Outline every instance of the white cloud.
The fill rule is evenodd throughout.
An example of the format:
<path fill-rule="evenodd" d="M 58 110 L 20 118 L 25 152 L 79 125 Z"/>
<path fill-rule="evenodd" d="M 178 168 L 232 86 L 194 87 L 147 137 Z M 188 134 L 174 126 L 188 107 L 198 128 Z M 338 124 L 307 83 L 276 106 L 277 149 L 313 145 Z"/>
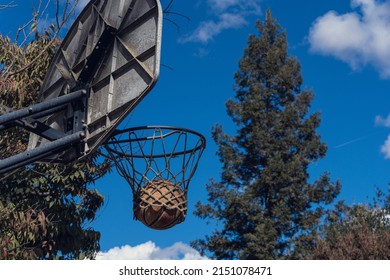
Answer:
<path fill-rule="evenodd" d="M 184 43 L 189 42 L 196 42 L 205 44 L 213 40 L 219 34 L 226 30 L 234 29 L 238 29 L 248 24 L 247 19 L 248 15 L 261 14 L 260 3 L 259 5 L 260 0 L 207 0 L 207 10 L 211 11 L 211 19 L 200 22 L 197 28 L 192 33 L 181 38 L 180 42 Z"/>
<path fill-rule="evenodd" d="M 386 117 L 388 118 L 383 118 L 383 117 L 378 115 L 377 117 L 376 115 L 375 121 L 375 125 L 379 126 L 383 126 L 389 128 L 390 128 L 390 114 Z"/>
<path fill-rule="evenodd" d="M 390 134 L 385 142 L 381 147 L 381 152 L 385 155 L 385 159 L 390 159 Z"/>
<path fill-rule="evenodd" d="M 330 11 L 316 20 L 311 27 L 308 38 L 311 46 L 311 51 L 324 55 L 329 55 L 334 57 L 349 64 L 351 68 L 355 70 L 365 65 L 369 64 L 375 67 L 383 78 L 390 78 L 390 0 L 381 1 L 375 0 L 352 0 L 351 5 L 353 12 L 343 14 L 339 14 L 334 11 Z"/>
<path fill-rule="evenodd" d="M 384 117 L 378 115 L 378 116 L 375 117 L 375 125 L 377 126 L 381 126 L 385 127 L 390 128 L 390 113 L 386 118 L 382 118 Z M 387 139 L 380 149 L 383 154 L 384 154 L 385 158 L 386 159 L 390 159 L 390 134 Z"/>
<path fill-rule="evenodd" d="M 390 225 L 390 215 L 386 215 L 385 218 L 385 223 L 388 225 Z"/>
<path fill-rule="evenodd" d="M 209 7 L 218 13 L 224 12 L 230 9 L 231 9 L 237 12 L 247 12 L 251 10 L 254 12 L 260 12 L 260 8 L 259 1 L 257 0 L 207 0 Z"/>
<path fill-rule="evenodd" d="M 217 35 L 221 33 L 222 31 L 230 29 L 238 29 L 247 24 L 247 23 L 244 17 L 240 15 L 236 15 L 227 13 L 220 15 L 218 21 L 211 21 L 213 20 L 202 22 L 196 30 L 190 35 L 184 37 L 179 41 L 184 42 L 194 42 L 207 43 L 213 39 Z"/>
<path fill-rule="evenodd" d="M 239 4 L 240 0 L 208 0 L 208 3 L 210 7 L 218 11 L 222 11 L 227 9 L 232 6 Z"/>
<path fill-rule="evenodd" d="M 154 242 L 150 241 L 133 247 L 128 245 L 120 247 L 116 247 L 106 252 L 102 252 L 98 253 L 96 259 L 99 260 L 180 260 L 196 260 L 207 259 L 201 256 L 197 251 L 189 246 L 184 244 L 180 242 L 176 243 L 170 247 L 164 248 L 159 248 Z"/>

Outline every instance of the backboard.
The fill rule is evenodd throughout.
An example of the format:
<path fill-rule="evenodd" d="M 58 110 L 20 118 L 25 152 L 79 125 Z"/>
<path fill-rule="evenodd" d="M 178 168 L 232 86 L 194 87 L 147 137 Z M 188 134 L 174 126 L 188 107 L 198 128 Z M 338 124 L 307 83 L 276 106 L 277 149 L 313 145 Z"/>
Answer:
<path fill-rule="evenodd" d="M 159 0 L 92 0 L 84 9 L 70 29 L 57 52 L 48 70 L 40 95 L 40 102 L 47 101 L 80 89 L 87 89 L 87 96 L 84 101 L 77 101 L 85 104 L 86 110 L 80 110 L 81 104 L 75 104 L 40 120 L 51 127 L 63 132 L 67 135 L 74 133 L 74 121 L 80 118 L 86 135 L 84 142 L 80 145 L 70 147 L 67 151 L 45 158 L 41 162 L 52 162 L 65 163 L 84 158 L 94 151 L 111 135 L 122 120 L 129 114 L 154 86 L 159 75 L 162 25 L 162 10 Z M 29 149 L 31 150 L 45 144 L 48 140 L 35 134 L 30 134 Z"/>

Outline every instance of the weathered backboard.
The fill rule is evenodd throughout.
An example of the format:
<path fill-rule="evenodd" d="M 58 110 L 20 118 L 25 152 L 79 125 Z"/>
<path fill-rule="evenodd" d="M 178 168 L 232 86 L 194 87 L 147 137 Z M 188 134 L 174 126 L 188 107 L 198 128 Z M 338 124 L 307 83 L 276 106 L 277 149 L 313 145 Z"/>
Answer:
<path fill-rule="evenodd" d="M 40 93 L 40 102 L 53 99 L 79 89 L 87 89 L 86 108 L 85 115 L 75 116 L 76 104 L 42 119 L 49 126 L 63 132 L 67 135 L 74 133 L 73 121 L 78 118 L 83 118 L 82 122 L 86 133 L 86 137 L 83 143 L 66 151 L 40 161 L 65 163 L 81 159 L 95 151 L 114 131 L 121 121 L 128 115 L 153 87 L 157 80 L 159 74 L 162 24 L 162 10 L 159 0 L 92 0 L 85 8 L 70 29 L 55 56 L 50 66 Z M 29 149 L 33 149 L 45 144 L 47 140 L 34 134 L 30 134 Z"/>

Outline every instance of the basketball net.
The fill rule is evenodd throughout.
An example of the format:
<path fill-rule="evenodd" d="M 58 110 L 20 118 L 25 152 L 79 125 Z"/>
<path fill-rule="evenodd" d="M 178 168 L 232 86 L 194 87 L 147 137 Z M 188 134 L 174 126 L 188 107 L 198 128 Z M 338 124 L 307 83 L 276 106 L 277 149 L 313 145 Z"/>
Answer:
<path fill-rule="evenodd" d="M 118 130 L 105 144 L 106 150 L 121 176 L 126 179 L 132 190 L 134 218 L 139 220 L 147 226 L 154 229 L 168 229 L 184 221 L 187 211 L 187 199 L 188 185 L 196 170 L 198 163 L 206 144 L 204 136 L 194 131 L 181 128 L 161 126 L 146 126 L 122 130 Z"/>

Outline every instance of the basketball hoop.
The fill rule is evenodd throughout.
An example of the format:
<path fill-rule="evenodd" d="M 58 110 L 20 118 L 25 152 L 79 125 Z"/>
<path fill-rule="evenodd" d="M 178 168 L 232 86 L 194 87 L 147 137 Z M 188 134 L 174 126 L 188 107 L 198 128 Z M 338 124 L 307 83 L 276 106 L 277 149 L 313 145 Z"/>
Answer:
<path fill-rule="evenodd" d="M 195 172 L 200 158 L 206 145 L 205 137 L 199 133 L 188 129 L 164 126 L 145 126 L 116 131 L 104 145 L 109 155 L 113 161 L 120 175 L 125 178 L 132 189 L 134 218 L 139 220 L 147 226 L 154 229 L 168 229 L 184 221 L 187 210 L 187 192 L 189 183 Z"/>

